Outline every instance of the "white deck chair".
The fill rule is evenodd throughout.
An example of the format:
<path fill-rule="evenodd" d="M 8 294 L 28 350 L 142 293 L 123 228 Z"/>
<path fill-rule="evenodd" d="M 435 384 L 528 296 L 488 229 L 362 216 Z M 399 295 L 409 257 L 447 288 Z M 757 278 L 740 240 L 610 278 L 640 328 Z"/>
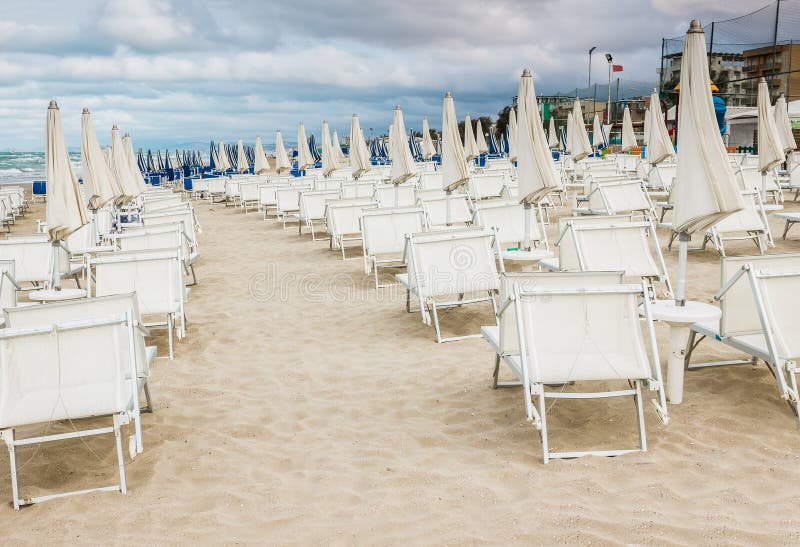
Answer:
<path fill-rule="evenodd" d="M 672 189 L 677 170 L 677 165 L 671 163 L 669 164 L 664 164 L 654 165 L 649 172 L 649 178 L 648 180 L 650 187 L 668 192 Z"/>
<path fill-rule="evenodd" d="M 52 280 L 54 249 L 53 245 L 47 238 L 47 234 L 25 234 L 0 241 L 0 260 L 11 260 L 15 262 L 15 278 L 18 284 L 31 283 L 33 288 L 44 286 L 49 286 Z M 77 264 L 71 263 L 67 249 L 59 244 L 57 248 L 61 278 L 73 277 L 80 287 L 79 275 L 83 270 L 83 264 Z"/>
<path fill-rule="evenodd" d="M 503 271 L 502 256 L 498 262 L 495 258 L 497 242 L 493 231 L 480 229 L 458 229 L 447 231 L 407 234 L 404 260 L 408 269 L 406 274 L 397 274 L 396 279 L 406 287 L 406 311 L 411 312 L 411 294 L 418 300 L 423 323 L 435 326 L 437 342 L 446 342 L 482 336 L 479 334 L 442 338 L 437 310 L 489 301 L 496 313 L 495 293 L 499 287 L 499 271 Z"/>
<path fill-rule="evenodd" d="M 614 456 L 647 449 L 642 397 L 643 383 L 660 384 L 654 372 L 659 362 L 647 290 L 643 282 L 639 285 L 611 285 L 570 289 L 552 288 L 514 289 L 514 302 L 518 333 L 526 415 L 538 430 L 542 445 L 543 464 L 554 458 L 571 458 L 589 455 Z M 633 397 L 635 404 L 640 446 L 635 449 L 589 450 L 551 452 L 548 434 L 547 399 L 592 399 L 610 397 Z M 624 388 L 589 392 L 567 390 L 563 387 L 556 390 L 546 390 L 547 386 L 557 384 L 607 382 L 612 381 L 625 382 Z M 645 317 L 645 333 L 640 322 L 638 308 L 640 301 L 644 301 Z M 645 334 L 649 340 L 651 355 L 648 359 L 644 340 Z"/>
<path fill-rule="evenodd" d="M 442 190 L 444 185 L 443 180 L 443 174 L 439 172 L 421 172 L 419 178 L 417 185 L 420 190 Z"/>
<path fill-rule="evenodd" d="M 299 194 L 298 201 L 299 206 L 298 215 L 299 221 L 298 232 L 301 236 L 304 223 L 311 233 L 313 242 L 317 240 L 314 225 L 316 223 L 318 227 L 326 224 L 326 203 L 332 200 L 336 200 L 340 198 L 340 194 L 339 190 L 317 190 L 309 192 L 303 192 Z"/>
<path fill-rule="evenodd" d="M 734 240 L 752 240 L 762 255 L 771 241 L 771 235 L 765 212 L 758 192 L 752 191 L 742 192 L 745 208 L 728 216 L 710 228 L 705 234 L 702 248 L 705 249 L 708 242 L 712 243 L 713 247 L 724 257 L 727 253 L 723 242 Z"/>
<path fill-rule="evenodd" d="M 408 207 L 416 205 L 417 196 L 416 189 L 413 184 L 404 184 L 400 185 L 379 185 L 375 187 L 374 194 L 374 198 L 381 208 L 386 208 Z"/>
<path fill-rule="evenodd" d="M 214 202 L 216 198 L 224 198 L 217 201 L 225 201 L 226 197 L 227 178 L 223 177 L 208 178 L 207 193 L 210 201 Z"/>
<path fill-rule="evenodd" d="M 372 198 L 375 190 L 375 184 L 372 182 L 348 182 L 341 185 L 341 195 L 343 199 L 360 198 Z"/>
<path fill-rule="evenodd" d="M 0 331 L 0 433 L 8 448 L 14 508 L 61 497 L 99 491 L 127 491 L 121 435 L 121 426 L 128 423 L 138 410 L 138 385 L 132 379 L 137 376 L 135 348 L 136 324 L 129 312 L 120 316 L 110 316 L 66 322 L 53 322 L 25 328 L 7 328 Z M 115 485 L 33 497 L 20 497 L 17 473 L 16 452 L 18 447 L 111 433 L 115 436 L 119 482 Z M 17 438 L 17 428 L 38 424 L 49 424 L 67 419 L 73 429 L 65 433 L 46 433 L 37 437 Z M 110 416 L 111 426 L 76 429 L 76 420 Z"/>
<path fill-rule="evenodd" d="M 421 207 L 395 208 L 364 210 L 361 219 L 362 240 L 365 274 L 373 273 L 376 288 L 383 288 L 389 284 L 380 285 L 379 280 L 379 267 L 406 267 L 403 258 L 407 234 L 423 232 L 425 228 L 425 214 Z"/>
<path fill-rule="evenodd" d="M 600 183 L 588 194 L 588 214 L 610 215 L 627 214 L 633 213 L 641 215 L 646 219 L 653 218 L 655 213 L 652 202 L 640 183 L 636 181 L 626 182 Z"/>
<path fill-rule="evenodd" d="M 472 224 L 484 228 L 496 230 L 499 250 L 501 253 L 521 249 L 524 243 L 525 233 L 525 207 L 517 201 L 501 200 L 489 200 L 476 203 Z M 548 247 L 545 228 L 541 222 L 542 216 L 537 214 L 537 209 L 532 207 L 528 211 L 530 218 L 530 240 L 534 248 L 543 245 L 543 249 L 536 249 L 542 257 L 553 256 Z"/>
<path fill-rule="evenodd" d="M 340 193 L 343 185 L 346 181 L 340 178 L 319 178 L 314 181 L 313 187 L 315 192 L 324 191 L 334 191 Z"/>
<path fill-rule="evenodd" d="M 192 282 L 188 286 L 197 285 L 197 280 L 194 265 L 200 254 L 192 248 L 188 237 L 184 233 L 182 223 L 175 223 L 152 226 L 148 226 L 138 229 L 127 230 L 120 233 L 114 234 L 112 241 L 119 250 L 124 252 L 173 248 L 180 248 L 185 274 L 191 274 Z"/>
<path fill-rule="evenodd" d="M 563 233 L 569 222 L 576 226 L 613 226 L 623 224 L 630 224 L 634 222 L 632 213 L 627 215 L 593 215 L 560 217 L 558 220 L 558 234 Z M 545 258 L 539 261 L 540 270 L 544 270 L 554 272 L 561 270 L 559 257 L 554 258 Z"/>
<path fill-rule="evenodd" d="M 181 223 L 183 227 L 183 232 L 191 248 L 191 256 L 193 262 L 199 255 L 198 234 L 202 231 L 193 210 L 189 208 L 175 211 L 165 211 L 147 214 L 142 215 L 144 228 Z"/>
<path fill-rule="evenodd" d="M 651 222 L 635 222 L 627 224 L 605 225 L 580 225 L 568 220 L 556 243 L 559 248 L 559 268 L 563 271 L 624 271 L 626 276 L 645 279 L 648 283 L 653 297 L 657 294 L 655 283 L 660 282 L 664 284 L 666 297 L 672 297 L 672 288 L 655 230 Z"/>
<path fill-rule="evenodd" d="M 721 260 L 721 288 L 714 298 L 720 302 L 722 315 L 719 323 L 696 323 L 691 326 L 686 350 L 685 365 L 687 370 L 718 366 L 743 364 L 756 365 L 760 359 L 766 364 L 776 381 L 780 397 L 788 403 L 800 427 L 800 398 L 797 385 L 797 362 L 800 357 L 800 325 L 798 313 L 800 306 L 800 253 L 764 256 L 726 257 Z M 706 363 L 691 363 L 691 357 L 698 344 L 705 338 L 713 339 L 740 352 L 747 354 L 749 358 Z"/>
<path fill-rule="evenodd" d="M 763 179 L 761 172 L 755 167 L 743 167 L 735 173 L 741 190 L 746 191 L 755 191 L 761 193 L 766 187 L 766 195 L 773 198 L 774 203 L 779 203 L 783 202 L 783 195 L 774 172 L 769 172 Z"/>
<path fill-rule="evenodd" d="M 179 339 L 185 336 L 185 317 L 184 304 L 188 289 L 184 286 L 183 269 L 180 249 L 164 249 L 158 250 L 123 252 L 86 258 L 88 267 L 94 269 L 94 296 L 103 296 L 136 292 L 139 310 L 142 316 L 164 316 L 166 321 L 144 323 L 149 327 L 164 327 L 168 328 L 169 358 L 173 360 L 173 330 L 177 331 Z M 88 276 L 89 281 L 88 294 L 92 296 L 92 276 Z"/>
<path fill-rule="evenodd" d="M 286 188 L 279 188 L 276 193 L 276 208 L 278 216 L 282 221 L 283 227 L 285 230 L 287 221 L 289 218 L 296 218 L 300 224 L 299 213 L 299 200 L 301 192 L 311 192 L 311 185 L 301 184 L 296 184 Z"/>
<path fill-rule="evenodd" d="M 244 182 L 239 184 L 239 194 L 238 198 L 239 204 L 244 210 L 245 214 L 247 214 L 249 208 L 256 209 L 258 208 L 260 201 L 260 189 L 263 183 L 255 182 Z"/>
<path fill-rule="evenodd" d="M 326 206 L 325 213 L 327 228 L 330 238 L 330 250 L 339 249 L 343 260 L 347 259 L 346 254 L 346 242 L 355 241 L 362 241 L 360 221 L 363 210 L 377 209 L 378 204 L 370 198 L 361 198 L 359 199 L 348 199 L 328 201 Z"/>
<path fill-rule="evenodd" d="M 277 191 L 281 188 L 287 188 L 289 187 L 288 183 L 284 184 L 277 184 L 272 182 L 259 187 L 259 205 L 264 214 L 264 220 L 267 220 L 268 214 L 270 208 L 277 209 Z"/>
<path fill-rule="evenodd" d="M 200 199 L 209 193 L 209 181 L 212 179 L 204 178 L 198 178 L 192 180 L 191 199 Z"/>
<path fill-rule="evenodd" d="M 501 197 L 504 189 L 506 180 L 502 173 L 493 173 L 478 174 L 472 175 L 469 179 L 466 186 L 466 190 L 471 199 L 474 201 Z"/>
<path fill-rule="evenodd" d="M 472 222 L 473 214 L 471 208 L 469 197 L 465 194 L 452 194 L 447 196 L 429 199 L 419 199 L 426 214 L 427 222 L 430 229 L 446 229 L 452 226 L 463 226 L 468 225 Z"/>
<path fill-rule="evenodd" d="M 230 203 L 231 204 L 235 205 L 240 195 L 240 186 L 242 179 L 238 177 L 230 177 L 226 180 L 225 187 L 225 199 L 226 205 Z"/>
<path fill-rule="evenodd" d="M 0 310 L 4 310 L 8 308 L 13 308 L 17 306 L 17 291 L 20 287 L 15 278 L 15 263 L 11 260 L 0 260 Z M 3 317 L 0 327 L 5 326 L 5 318 Z"/>

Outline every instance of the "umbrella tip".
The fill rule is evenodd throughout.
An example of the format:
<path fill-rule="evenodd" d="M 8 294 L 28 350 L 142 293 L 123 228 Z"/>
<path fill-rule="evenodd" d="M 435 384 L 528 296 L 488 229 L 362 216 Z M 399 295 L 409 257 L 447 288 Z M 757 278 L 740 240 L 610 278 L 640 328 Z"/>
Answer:
<path fill-rule="evenodd" d="M 531 76 L 531 72 L 529 68 L 524 68 L 522 76 L 525 77 L 529 77 Z"/>
<path fill-rule="evenodd" d="M 118 127 L 115 123 L 112 127 L 112 130 L 118 130 Z"/>
<path fill-rule="evenodd" d="M 58 106 L 56 100 L 51 100 L 49 104 L 48 110 L 49 109 L 58 109 Z"/>
<path fill-rule="evenodd" d="M 88 108 L 86 107 L 84 107 L 82 113 L 85 114 L 89 114 L 90 112 Z"/>
<path fill-rule="evenodd" d="M 401 110 L 401 109 L 400 105 L 396 105 L 395 110 Z"/>
<path fill-rule="evenodd" d="M 445 93 L 445 98 L 452 98 L 452 93 L 449 91 Z"/>
<path fill-rule="evenodd" d="M 353 117 L 357 117 L 358 115 L 357 113 L 353 113 L 352 115 Z"/>
<path fill-rule="evenodd" d="M 699 20 L 695 19 L 690 22 L 690 27 L 688 31 L 688 33 L 702 33 L 703 31 L 702 26 Z"/>

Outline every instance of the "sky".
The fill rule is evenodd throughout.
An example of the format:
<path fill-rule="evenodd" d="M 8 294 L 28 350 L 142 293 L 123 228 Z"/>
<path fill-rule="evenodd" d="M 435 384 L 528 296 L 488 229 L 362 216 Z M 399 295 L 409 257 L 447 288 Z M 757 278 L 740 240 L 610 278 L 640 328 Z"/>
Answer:
<path fill-rule="evenodd" d="M 43 150 L 46 109 L 51 98 L 59 102 L 68 147 L 79 148 L 81 110 L 88 106 L 101 143 L 108 142 L 113 123 L 132 135 L 135 146 L 199 146 L 213 139 L 253 141 L 260 134 L 268 147 L 279 128 L 288 143 L 295 142 L 298 122 L 304 121 L 307 133 L 318 132 L 324 118 L 342 135 L 349 133 L 351 115 L 358 112 L 364 131 L 386 132 L 395 105 L 402 106 L 407 128 L 419 129 L 423 115 L 429 117 L 431 127 L 440 127 L 443 93 L 453 91 L 458 116 L 495 115 L 515 94 L 519 77 L 525 66 L 532 69 L 537 93 L 553 93 L 587 86 L 589 47 L 596 46 L 592 79 L 607 81 L 606 51 L 623 67 L 622 79 L 655 84 L 662 38 L 683 35 L 693 17 L 703 22 L 733 17 L 763 6 L 768 0 L 450 0 L 277 0 L 29 0 L 4 3 L 0 29 L 0 149 Z"/>

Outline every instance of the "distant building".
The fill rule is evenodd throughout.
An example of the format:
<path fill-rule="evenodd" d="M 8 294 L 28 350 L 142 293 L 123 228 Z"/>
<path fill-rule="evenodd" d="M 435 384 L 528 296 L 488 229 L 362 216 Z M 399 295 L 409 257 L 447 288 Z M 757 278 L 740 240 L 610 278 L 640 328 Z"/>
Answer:
<path fill-rule="evenodd" d="M 743 51 L 745 76 L 753 79 L 742 82 L 744 91 L 754 97 L 756 93 L 758 82 L 761 77 L 772 78 L 771 96 L 773 100 L 781 94 L 786 96 L 787 102 L 800 98 L 800 43 L 791 43 L 773 45 Z M 785 74 L 780 74 L 780 72 L 799 71 Z M 754 98 L 750 104 L 755 104 Z"/>
<path fill-rule="evenodd" d="M 709 70 L 712 81 L 718 86 L 720 95 L 725 99 L 727 104 L 734 106 L 750 105 L 754 101 L 747 95 L 746 82 L 738 81 L 745 77 L 745 56 L 740 53 L 710 53 L 709 58 Z M 663 56 L 663 67 L 657 69 L 664 90 L 672 90 L 680 79 L 682 52 Z"/>

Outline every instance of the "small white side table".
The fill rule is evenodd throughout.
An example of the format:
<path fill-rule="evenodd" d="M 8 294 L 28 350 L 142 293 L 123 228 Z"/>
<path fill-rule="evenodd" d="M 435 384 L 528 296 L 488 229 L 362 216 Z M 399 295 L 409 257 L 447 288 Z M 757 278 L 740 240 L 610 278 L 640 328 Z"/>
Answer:
<path fill-rule="evenodd" d="M 85 298 L 87 294 L 85 290 L 73 288 L 67 288 L 59 290 L 52 289 L 32 291 L 28 296 L 30 300 L 41 302 L 52 302 Z"/>
<path fill-rule="evenodd" d="M 676 306 L 675 300 L 659 300 L 650 303 L 651 314 L 654 320 L 665 322 L 670 328 L 670 335 L 669 352 L 666 381 L 666 392 L 669 402 L 673 404 L 681 404 L 683 396 L 685 350 L 688 339 L 690 325 L 698 322 L 703 323 L 717 321 L 721 316 L 721 310 L 713 305 L 701 302 L 691 301 L 686 301 L 684 306 Z M 642 306 L 640 311 L 644 311 Z"/>
<path fill-rule="evenodd" d="M 529 251 L 519 250 L 501 250 L 500 253 L 504 261 L 526 262 L 531 264 L 531 266 L 523 266 L 523 271 L 528 267 L 532 267 L 532 264 L 536 263 L 541 260 L 546 258 L 550 258 L 555 255 L 552 251 L 541 249 L 533 249 Z"/>

